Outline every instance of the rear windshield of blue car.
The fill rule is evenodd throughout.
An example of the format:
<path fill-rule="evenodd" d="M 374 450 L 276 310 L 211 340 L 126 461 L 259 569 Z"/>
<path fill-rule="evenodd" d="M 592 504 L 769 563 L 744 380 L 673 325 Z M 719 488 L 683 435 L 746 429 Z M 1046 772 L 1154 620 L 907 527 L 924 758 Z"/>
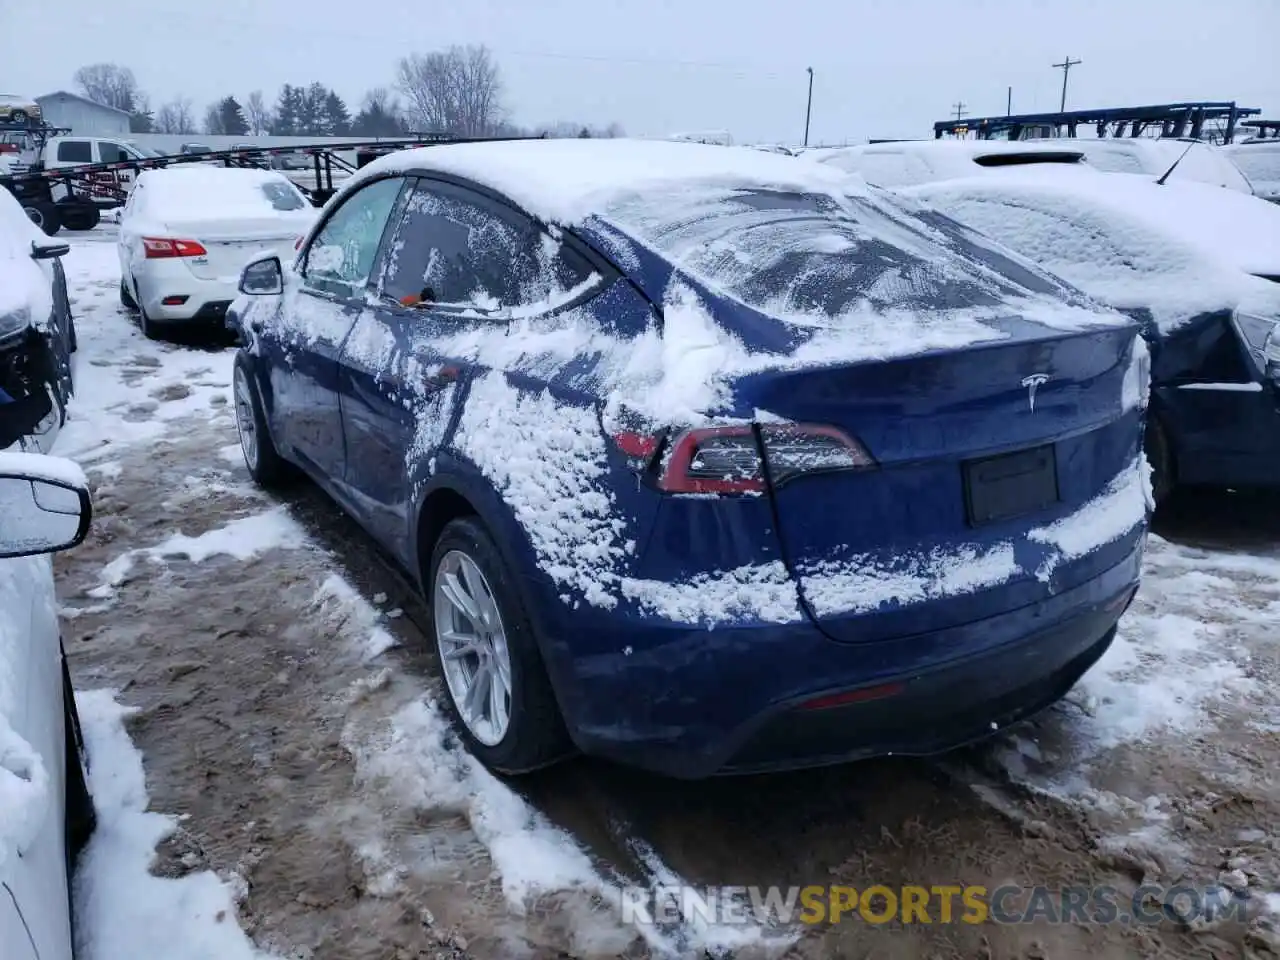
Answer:
<path fill-rule="evenodd" d="M 868 198 L 750 189 L 711 188 L 692 184 L 677 189 L 639 193 L 610 205 L 604 218 L 691 274 L 756 309 L 787 320 L 818 323 L 838 321 L 841 316 L 862 309 L 939 310 L 994 306 L 1028 294 L 1073 293 L 1070 289 L 1012 256 L 980 235 L 935 212 L 914 211 L 883 193 Z"/>

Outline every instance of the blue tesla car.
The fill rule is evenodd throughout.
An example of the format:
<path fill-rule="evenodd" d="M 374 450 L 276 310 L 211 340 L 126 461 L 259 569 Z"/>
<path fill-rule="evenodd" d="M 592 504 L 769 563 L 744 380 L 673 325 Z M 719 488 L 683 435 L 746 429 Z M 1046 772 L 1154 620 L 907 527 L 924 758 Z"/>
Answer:
<path fill-rule="evenodd" d="M 1105 651 L 1138 583 L 1151 497 L 1140 441 L 1150 371 L 1135 324 L 948 218 L 811 164 L 748 149 L 664 142 L 564 140 L 443 145 L 391 154 L 360 170 L 329 203 L 290 264 L 264 252 L 245 266 L 229 320 L 242 337 L 232 384 L 245 462 L 258 483 L 274 486 L 300 471 L 314 480 L 418 581 L 428 604 L 449 707 L 472 752 L 495 771 L 520 774 L 580 750 L 681 777 L 802 767 L 882 754 L 934 754 L 973 741 L 1056 702 Z"/>

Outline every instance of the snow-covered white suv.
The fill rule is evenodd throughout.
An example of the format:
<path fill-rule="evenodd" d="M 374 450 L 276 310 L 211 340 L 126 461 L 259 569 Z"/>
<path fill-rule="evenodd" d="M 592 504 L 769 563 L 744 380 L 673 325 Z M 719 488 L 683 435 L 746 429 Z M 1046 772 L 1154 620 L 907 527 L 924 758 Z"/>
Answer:
<path fill-rule="evenodd" d="M 41 454 L 0 452 L 0 956 L 6 960 L 72 960 L 69 883 L 73 858 L 94 828 L 94 809 L 85 778 L 78 718 L 61 642 L 50 554 L 79 544 L 86 535 L 92 514 L 86 480 L 74 462 Z"/>

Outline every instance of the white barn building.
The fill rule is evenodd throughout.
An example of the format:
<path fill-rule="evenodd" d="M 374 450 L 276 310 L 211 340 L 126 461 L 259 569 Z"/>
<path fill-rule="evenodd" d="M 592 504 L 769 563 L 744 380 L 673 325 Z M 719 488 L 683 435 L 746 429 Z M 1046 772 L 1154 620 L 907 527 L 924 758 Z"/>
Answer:
<path fill-rule="evenodd" d="M 128 113 L 70 92 L 59 91 L 35 98 L 41 108 L 45 122 L 54 127 L 69 128 L 74 135 L 117 137 L 128 136 L 130 129 L 130 117 Z"/>

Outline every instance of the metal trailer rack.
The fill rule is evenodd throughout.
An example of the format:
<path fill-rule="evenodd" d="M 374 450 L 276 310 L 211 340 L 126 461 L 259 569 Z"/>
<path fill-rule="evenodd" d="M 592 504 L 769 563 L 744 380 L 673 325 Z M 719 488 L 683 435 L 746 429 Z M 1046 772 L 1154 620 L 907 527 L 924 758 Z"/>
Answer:
<path fill-rule="evenodd" d="M 189 163 L 216 163 L 228 167 L 268 168 L 272 156 L 305 154 L 311 158 L 315 185 L 296 184 L 316 206 L 321 206 L 335 193 L 334 172 L 350 174 L 382 155 L 404 149 L 443 144 L 536 138 L 463 138 L 437 134 L 411 134 L 401 137 L 337 143 L 330 141 L 307 144 L 169 155 L 147 159 L 85 164 L 48 169 L 37 163 L 22 172 L 0 177 L 0 185 L 16 195 L 30 217 L 52 235 L 64 226 L 71 230 L 88 230 L 96 226 L 100 218 L 99 204 L 91 198 L 106 199 L 105 207 L 121 206 L 127 200 L 128 186 L 116 175 L 123 171 L 139 171 Z M 31 128 L 24 125 L 20 130 L 37 134 L 41 143 L 50 135 L 65 132 L 54 128 Z M 53 201 L 52 186 L 62 184 L 68 195 L 60 201 Z M 356 155 L 354 165 L 338 154 L 352 152 Z M 279 171 L 287 177 L 291 171 Z"/>
<path fill-rule="evenodd" d="M 1242 142 L 1246 143 L 1259 142 L 1275 142 L 1280 141 L 1280 119 L 1264 120 L 1245 121 L 1241 125 L 1249 135 Z"/>
<path fill-rule="evenodd" d="M 1076 137 L 1079 126 L 1094 127 L 1097 137 L 1135 137 L 1149 135 L 1232 143 L 1238 132 L 1237 127 L 1242 119 L 1261 114 L 1261 109 L 1240 106 L 1234 101 L 1203 101 L 1101 109 L 946 120 L 934 123 L 934 138 L 974 136 L 978 139 L 1002 139 L 1017 140 L 1029 137 Z"/>

